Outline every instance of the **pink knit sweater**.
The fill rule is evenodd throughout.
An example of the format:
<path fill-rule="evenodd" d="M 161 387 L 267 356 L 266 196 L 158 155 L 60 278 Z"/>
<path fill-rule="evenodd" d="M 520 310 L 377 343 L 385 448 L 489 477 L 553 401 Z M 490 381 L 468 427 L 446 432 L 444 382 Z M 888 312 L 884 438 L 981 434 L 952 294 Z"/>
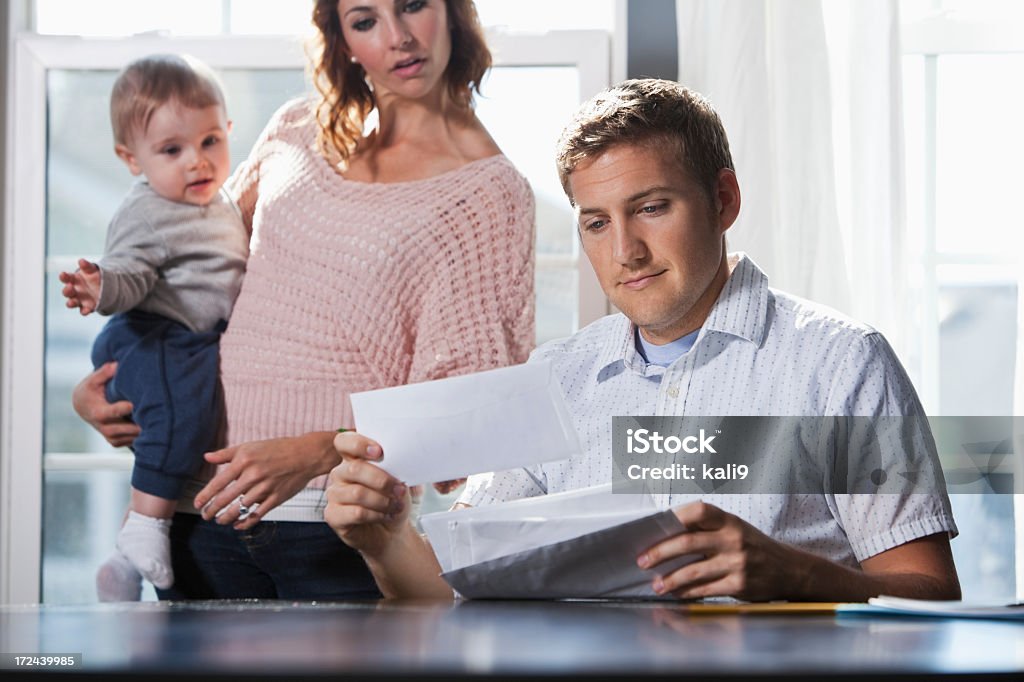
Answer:
<path fill-rule="evenodd" d="M 350 393 L 484 370 L 525 361 L 534 343 L 534 197 L 527 182 L 504 156 L 492 156 L 428 179 L 388 184 L 351 181 L 342 178 L 316 150 L 316 129 L 307 100 L 287 104 L 272 119 L 248 158 L 229 182 L 253 236 L 246 275 L 221 345 L 222 377 L 225 394 L 229 444 L 353 426 Z M 267 518 L 283 520 L 322 520 L 323 477 Z M 425 444 L 424 456 L 443 456 Z"/>

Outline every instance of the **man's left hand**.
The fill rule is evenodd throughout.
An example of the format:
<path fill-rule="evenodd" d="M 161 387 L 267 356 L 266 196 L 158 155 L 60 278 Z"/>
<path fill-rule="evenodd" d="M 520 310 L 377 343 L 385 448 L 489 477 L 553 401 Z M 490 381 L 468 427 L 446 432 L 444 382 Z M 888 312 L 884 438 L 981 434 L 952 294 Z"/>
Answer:
<path fill-rule="evenodd" d="M 654 568 L 669 559 L 684 555 L 703 555 L 701 559 L 654 579 L 653 588 L 659 594 L 671 593 L 681 599 L 694 599 L 715 596 L 730 596 L 751 601 L 761 601 L 784 598 L 793 586 L 795 576 L 800 570 L 800 552 L 770 538 L 740 518 L 705 502 L 695 502 L 676 508 L 674 512 L 687 531 L 662 541 L 639 556 L 638 565 L 643 568 Z"/>

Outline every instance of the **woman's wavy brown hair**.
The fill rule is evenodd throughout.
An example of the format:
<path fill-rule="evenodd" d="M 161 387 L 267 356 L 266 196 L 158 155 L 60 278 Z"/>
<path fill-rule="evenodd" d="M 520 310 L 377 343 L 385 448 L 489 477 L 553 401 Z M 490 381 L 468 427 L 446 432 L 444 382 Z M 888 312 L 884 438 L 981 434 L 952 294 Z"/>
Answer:
<path fill-rule="evenodd" d="M 319 141 L 322 152 L 333 162 L 346 164 L 362 134 L 364 122 L 375 106 L 374 98 L 361 66 L 350 62 L 343 36 L 338 11 L 338 0 L 316 0 L 312 21 L 319 33 L 312 51 L 312 80 L 322 99 L 316 107 L 316 116 L 320 126 Z M 459 106 L 470 109 L 474 92 L 480 93 L 480 83 L 492 62 L 473 0 L 443 0 L 446 6 L 452 49 L 445 75 L 449 96 Z"/>

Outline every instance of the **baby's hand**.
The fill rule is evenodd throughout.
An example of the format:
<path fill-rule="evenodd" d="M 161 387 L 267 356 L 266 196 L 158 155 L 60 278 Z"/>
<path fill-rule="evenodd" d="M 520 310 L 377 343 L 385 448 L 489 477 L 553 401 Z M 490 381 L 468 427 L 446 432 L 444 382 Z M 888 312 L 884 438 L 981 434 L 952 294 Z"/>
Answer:
<path fill-rule="evenodd" d="M 98 265 L 83 259 L 78 260 L 79 269 L 72 273 L 63 272 L 59 273 L 59 279 L 64 285 L 62 293 L 66 299 L 66 307 L 71 308 L 79 308 L 82 315 L 87 315 L 94 311 L 98 303 L 101 279 L 101 272 Z"/>

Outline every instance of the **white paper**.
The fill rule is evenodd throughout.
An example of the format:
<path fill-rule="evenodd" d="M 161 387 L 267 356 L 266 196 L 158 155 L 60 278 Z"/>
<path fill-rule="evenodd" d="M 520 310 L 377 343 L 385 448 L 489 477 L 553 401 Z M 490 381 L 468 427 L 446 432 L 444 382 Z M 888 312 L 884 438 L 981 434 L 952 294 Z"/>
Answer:
<path fill-rule="evenodd" d="M 517 468 L 541 462 L 567 458 L 580 453 L 580 447 L 565 400 L 549 362 L 537 362 L 468 375 L 353 394 L 351 399 L 356 426 L 359 432 L 380 443 L 385 455 L 379 465 L 398 479 L 410 485 L 455 479 L 473 474 Z"/>

